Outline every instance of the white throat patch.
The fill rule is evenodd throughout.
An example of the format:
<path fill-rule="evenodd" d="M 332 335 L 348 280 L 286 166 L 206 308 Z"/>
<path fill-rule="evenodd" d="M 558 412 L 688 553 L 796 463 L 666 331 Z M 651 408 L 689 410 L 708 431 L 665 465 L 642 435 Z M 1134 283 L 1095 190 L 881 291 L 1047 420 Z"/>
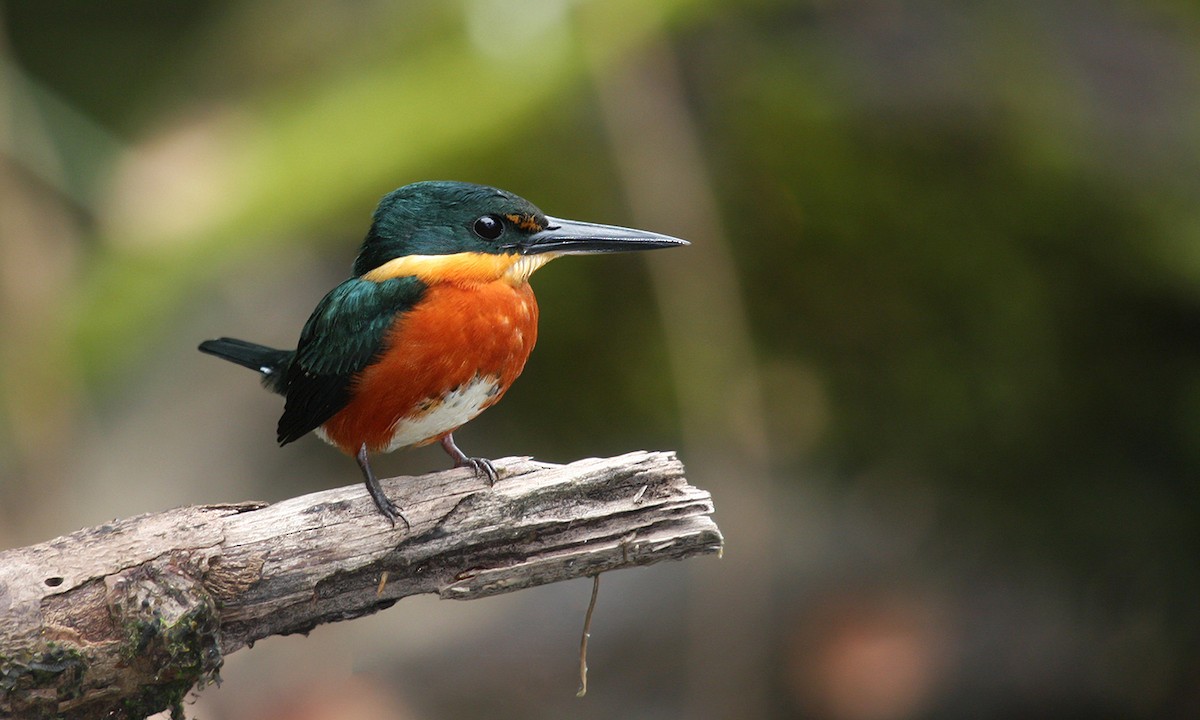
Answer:
<path fill-rule="evenodd" d="M 555 253 L 543 253 L 532 255 L 523 255 L 506 270 L 504 277 L 509 283 L 515 286 L 525 283 L 534 272 L 559 255 Z"/>

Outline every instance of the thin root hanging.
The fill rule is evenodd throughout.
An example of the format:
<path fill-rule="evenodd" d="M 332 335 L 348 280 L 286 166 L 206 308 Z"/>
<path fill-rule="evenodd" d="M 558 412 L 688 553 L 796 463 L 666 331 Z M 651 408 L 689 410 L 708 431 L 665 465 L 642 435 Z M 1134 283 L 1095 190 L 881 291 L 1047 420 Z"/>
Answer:
<path fill-rule="evenodd" d="M 584 697 L 587 692 L 587 648 L 590 635 L 590 628 L 599 590 L 599 584 L 600 574 L 593 576 L 593 586 L 590 601 L 585 615 L 585 619 L 580 646 L 580 686 L 576 697 Z"/>

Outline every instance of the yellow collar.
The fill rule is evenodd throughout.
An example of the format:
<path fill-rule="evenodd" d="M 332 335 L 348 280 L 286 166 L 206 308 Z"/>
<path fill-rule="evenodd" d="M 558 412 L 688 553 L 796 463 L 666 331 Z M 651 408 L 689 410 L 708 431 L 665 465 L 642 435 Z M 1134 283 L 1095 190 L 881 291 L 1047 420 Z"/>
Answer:
<path fill-rule="evenodd" d="M 446 283 L 485 283 L 503 280 L 516 287 L 527 282 L 532 273 L 558 255 L 554 253 L 530 255 L 464 252 L 444 255 L 411 255 L 395 258 L 361 275 L 362 279 L 375 282 L 406 276 L 416 276 L 427 284 Z"/>

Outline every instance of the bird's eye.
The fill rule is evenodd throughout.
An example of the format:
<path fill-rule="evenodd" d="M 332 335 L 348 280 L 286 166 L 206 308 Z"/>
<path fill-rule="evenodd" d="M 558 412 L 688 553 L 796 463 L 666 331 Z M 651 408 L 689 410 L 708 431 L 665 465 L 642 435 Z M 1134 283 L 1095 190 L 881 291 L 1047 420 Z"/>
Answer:
<path fill-rule="evenodd" d="M 496 216 L 488 214 L 480 217 L 474 221 L 473 230 L 478 236 L 486 240 L 496 240 L 502 233 L 504 228 L 502 220 Z"/>

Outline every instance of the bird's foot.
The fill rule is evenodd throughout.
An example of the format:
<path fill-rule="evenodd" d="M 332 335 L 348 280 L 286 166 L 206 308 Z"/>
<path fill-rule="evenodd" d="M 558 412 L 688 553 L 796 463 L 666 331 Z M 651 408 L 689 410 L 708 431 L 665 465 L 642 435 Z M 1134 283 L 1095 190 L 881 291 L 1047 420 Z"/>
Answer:
<path fill-rule="evenodd" d="M 405 530 L 411 530 L 411 525 L 397 504 L 382 493 L 382 489 L 377 495 L 374 489 L 368 486 L 368 489 L 376 506 L 379 510 L 391 523 L 394 529 L 398 520 L 403 523 Z"/>
<path fill-rule="evenodd" d="M 367 450 L 365 442 L 355 457 L 364 476 L 365 484 L 374 503 L 378 509 L 391 523 L 394 528 L 398 519 L 403 522 L 406 530 L 411 530 L 411 525 L 397 504 L 387 497 L 369 465 Z"/>
<path fill-rule="evenodd" d="M 487 478 L 490 486 L 495 484 L 498 479 L 498 472 L 491 460 L 479 457 L 468 457 L 462 450 L 458 448 L 453 439 L 452 434 L 449 433 L 441 438 L 440 443 L 444 450 L 454 460 L 454 467 L 471 467 L 476 477 L 483 476 Z"/>
<path fill-rule="evenodd" d="M 491 460 L 484 458 L 472 457 L 468 457 L 461 463 L 456 463 L 456 467 L 471 467 L 476 477 L 483 475 L 487 478 L 490 486 L 495 484 L 498 479 L 498 472 Z"/>

